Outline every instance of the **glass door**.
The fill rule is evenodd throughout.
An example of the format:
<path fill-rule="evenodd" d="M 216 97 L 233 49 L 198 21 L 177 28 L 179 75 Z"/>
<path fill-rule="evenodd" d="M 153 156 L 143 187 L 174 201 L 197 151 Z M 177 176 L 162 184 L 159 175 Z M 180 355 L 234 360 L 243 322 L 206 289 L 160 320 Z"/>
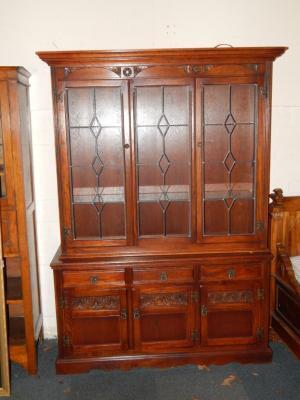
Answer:
<path fill-rule="evenodd" d="M 65 151 L 61 151 L 62 163 L 67 165 L 63 172 L 67 171 L 68 175 L 60 177 L 69 189 L 61 194 L 66 197 L 64 202 L 65 212 L 65 230 L 66 238 L 71 246 L 85 246 L 114 245 L 127 244 L 129 226 L 126 217 L 126 207 L 128 207 L 126 184 L 128 170 L 125 165 L 129 158 L 128 151 L 130 147 L 128 137 L 128 129 L 125 122 L 124 110 L 127 100 L 127 82 L 104 81 L 68 82 L 64 90 L 64 101 L 63 103 L 66 128 L 61 130 L 62 150 L 66 142 Z M 66 138 L 63 137 L 65 131 Z"/>
<path fill-rule="evenodd" d="M 198 127 L 198 170 L 202 172 L 198 177 L 198 209 L 199 213 L 198 232 L 201 238 L 209 241 L 217 238 L 236 241 L 241 240 L 252 240 L 257 239 L 256 235 L 260 234 L 257 221 L 261 219 L 261 199 L 262 173 L 259 164 L 257 149 L 259 140 L 262 140 L 263 125 L 261 119 L 263 111 L 257 83 L 236 81 L 228 82 L 221 81 L 198 83 L 198 92 L 202 94 L 199 101 L 201 118 Z"/>
<path fill-rule="evenodd" d="M 193 86 L 190 80 L 144 80 L 140 83 L 136 80 L 133 86 L 133 101 L 134 117 L 136 177 L 138 238 L 166 238 L 183 237 L 190 238 L 193 233 L 192 183 L 193 179 L 192 156 L 192 146 L 193 126 L 192 122 Z"/>

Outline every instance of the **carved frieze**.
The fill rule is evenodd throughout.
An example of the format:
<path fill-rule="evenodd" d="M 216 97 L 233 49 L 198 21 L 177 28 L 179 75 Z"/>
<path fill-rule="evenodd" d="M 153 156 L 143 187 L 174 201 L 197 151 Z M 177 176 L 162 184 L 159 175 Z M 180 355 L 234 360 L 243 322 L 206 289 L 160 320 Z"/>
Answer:
<path fill-rule="evenodd" d="M 140 298 L 140 304 L 141 308 L 145 307 L 154 306 L 176 306 L 187 305 L 188 303 L 188 297 L 187 293 L 170 293 L 172 294 L 164 293 L 156 293 L 154 294 L 142 294 Z"/>
<path fill-rule="evenodd" d="M 214 292 L 208 293 L 208 302 L 209 304 L 230 303 L 252 303 L 254 299 L 253 293 L 250 289 L 249 291 L 234 291 Z"/>
<path fill-rule="evenodd" d="M 83 310 L 104 310 L 119 309 L 120 307 L 120 300 L 119 296 L 93 296 L 89 297 L 76 297 L 72 299 L 72 309 Z"/>

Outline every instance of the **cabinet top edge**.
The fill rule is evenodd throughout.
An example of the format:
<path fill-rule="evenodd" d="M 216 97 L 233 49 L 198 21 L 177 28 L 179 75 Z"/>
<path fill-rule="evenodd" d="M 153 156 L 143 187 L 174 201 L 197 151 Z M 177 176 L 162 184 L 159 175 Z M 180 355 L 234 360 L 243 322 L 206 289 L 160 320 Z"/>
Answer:
<path fill-rule="evenodd" d="M 40 51 L 35 53 L 50 66 L 58 66 L 79 64 L 116 63 L 124 63 L 128 62 L 141 63 L 161 62 L 166 63 L 171 63 L 206 62 L 225 62 L 225 60 L 233 60 L 243 62 L 249 62 L 250 58 L 255 62 L 256 60 L 273 61 L 284 53 L 289 47 L 221 47 L 217 48 L 175 48 L 139 50 L 96 50 L 62 51 Z"/>
<path fill-rule="evenodd" d="M 19 80 L 20 77 L 24 79 L 24 78 L 28 79 L 31 75 L 30 72 L 23 67 L 19 66 L 0 66 L 0 78 L 8 79 L 12 79 Z"/>

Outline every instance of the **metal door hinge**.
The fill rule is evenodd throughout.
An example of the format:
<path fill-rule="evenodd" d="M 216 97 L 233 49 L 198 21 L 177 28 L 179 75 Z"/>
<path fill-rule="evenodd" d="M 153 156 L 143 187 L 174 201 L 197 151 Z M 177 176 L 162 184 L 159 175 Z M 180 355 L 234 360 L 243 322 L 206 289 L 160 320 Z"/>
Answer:
<path fill-rule="evenodd" d="M 198 340 L 199 336 L 199 331 L 197 330 L 193 330 L 192 333 L 192 340 L 194 341 Z"/>
<path fill-rule="evenodd" d="M 69 336 L 64 336 L 63 338 L 63 342 L 64 346 L 69 347 L 71 343 L 70 338 Z"/>
<path fill-rule="evenodd" d="M 60 92 L 59 93 L 57 89 L 55 89 L 54 94 L 56 101 L 57 102 L 61 103 L 62 101 L 63 103 L 64 97 L 64 91 Z"/>
<path fill-rule="evenodd" d="M 201 308 L 201 315 L 203 316 L 207 316 L 208 312 L 208 310 L 206 306 L 204 305 L 202 305 Z"/>
<path fill-rule="evenodd" d="M 262 328 L 257 328 L 256 333 L 256 335 L 257 341 L 261 342 L 264 338 L 264 329 Z"/>
<path fill-rule="evenodd" d="M 192 293 L 192 301 L 194 302 L 198 302 L 199 300 L 199 292 L 197 291 L 193 292 Z"/>
<path fill-rule="evenodd" d="M 140 311 L 138 309 L 134 309 L 133 313 L 133 317 L 135 320 L 140 319 Z"/>
<path fill-rule="evenodd" d="M 264 85 L 259 87 L 259 91 L 260 95 L 266 98 L 268 97 L 269 93 L 269 72 L 270 71 L 266 70 L 264 80 Z"/>
<path fill-rule="evenodd" d="M 127 320 L 127 315 L 128 317 L 127 311 L 126 309 L 122 309 L 120 313 L 120 318 L 123 320 Z"/>
<path fill-rule="evenodd" d="M 64 297 L 60 297 L 59 301 L 59 305 L 61 309 L 64 309 L 66 305 L 66 301 Z"/>
<path fill-rule="evenodd" d="M 266 98 L 267 96 L 267 89 L 266 85 L 262 86 L 261 87 L 260 85 L 259 90 L 260 95 Z"/>
<path fill-rule="evenodd" d="M 69 236 L 72 234 L 72 230 L 73 229 L 69 228 L 64 227 L 63 230 L 63 235 L 64 237 Z"/>
<path fill-rule="evenodd" d="M 259 231 L 264 231 L 264 222 L 260 221 L 259 220 L 256 224 L 256 230 Z"/>
<path fill-rule="evenodd" d="M 264 297 L 265 292 L 263 288 L 259 288 L 257 291 L 257 299 L 260 300 L 264 300 L 265 296 Z"/>

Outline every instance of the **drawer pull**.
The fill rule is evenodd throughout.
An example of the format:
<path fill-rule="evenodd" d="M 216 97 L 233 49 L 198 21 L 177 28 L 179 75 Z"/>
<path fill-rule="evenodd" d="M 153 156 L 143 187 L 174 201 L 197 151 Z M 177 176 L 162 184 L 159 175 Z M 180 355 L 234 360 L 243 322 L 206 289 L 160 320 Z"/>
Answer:
<path fill-rule="evenodd" d="M 167 281 L 168 279 L 168 277 L 167 272 L 161 272 L 160 276 L 160 280 L 163 281 Z"/>
<path fill-rule="evenodd" d="M 121 310 L 120 314 L 120 318 L 123 320 L 127 320 L 127 311 L 128 310 L 125 309 Z"/>
<path fill-rule="evenodd" d="M 140 311 L 138 309 L 134 309 L 133 313 L 133 317 L 135 320 L 140 319 Z"/>
<path fill-rule="evenodd" d="M 230 279 L 234 279 L 236 277 L 236 273 L 235 269 L 229 269 L 227 272 L 228 278 Z"/>
<path fill-rule="evenodd" d="M 90 283 L 94 285 L 98 282 L 99 278 L 96 276 L 91 276 L 90 279 Z"/>

